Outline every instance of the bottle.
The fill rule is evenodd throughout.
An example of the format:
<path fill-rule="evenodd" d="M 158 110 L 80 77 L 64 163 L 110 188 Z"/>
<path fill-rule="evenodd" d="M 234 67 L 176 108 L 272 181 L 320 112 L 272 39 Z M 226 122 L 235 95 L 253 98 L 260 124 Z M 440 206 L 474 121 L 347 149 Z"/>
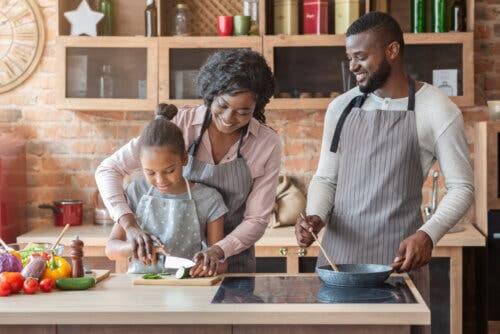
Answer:
<path fill-rule="evenodd" d="M 113 79 L 111 73 L 111 65 L 103 65 L 102 68 L 101 74 L 99 80 L 99 97 L 102 98 L 112 98 L 113 96 Z"/>
<path fill-rule="evenodd" d="M 304 0 L 303 7 L 303 30 L 304 34 L 328 34 L 328 1 L 322 0 Z"/>
<path fill-rule="evenodd" d="M 99 0 L 98 7 L 98 11 L 104 14 L 104 16 L 100 22 L 99 23 L 99 35 L 102 36 L 112 36 L 113 34 L 112 21 L 112 12 L 113 12 L 111 0 Z"/>
<path fill-rule="evenodd" d="M 146 3 L 146 8 L 144 13 L 145 17 L 145 36 L 148 37 L 154 37 L 158 36 L 157 29 L 157 8 L 155 2 L 155 0 L 147 0 Z"/>
<path fill-rule="evenodd" d="M 259 35 L 259 0 L 243 0 L 243 15 L 246 16 L 250 16 L 251 18 L 251 24 L 250 28 L 249 35 Z"/>
<path fill-rule="evenodd" d="M 465 20 L 466 16 L 465 11 L 465 6 L 462 0 L 455 0 L 452 5 L 451 8 L 451 31 L 460 32 L 466 31 L 466 25 Z"/>
<path fill-rule="evenodd" d="M 426 15 L 425 0 L 412 0 L 411 7 L 411 31 L 414 33 L 422 33 L 426 31 Z"/>
<path fill-rule="evenodd" d="M 446 0 L 432 0 L 432 32 L 440 33 L 441 32 L 446 32 L 446 11 L 447 7 L 446 4 Z"/>
<path fill-rule="evenodd" d="M 274 34 L 277 35 L 281 34 L 290 35 L 297 35 L 299 31 L 298 18 L 298 0 L 275 0 L 274 5 Z"/>
<path fill-rule="evenodd" d="M 347 30 L 350 25 L 359 17 L 360 9 L 360 0 L 335 0 L 335 34 L 344 34 Z"/>
<path fill-rule="evenodd" d="M 189 7 L 185 4 L 180 3 L 176 5 L 176 11 L 175 16 L 173 22 L 172 35 L 176 36 L 188 36 L 191 34 L 190 27 L 190 12 Z"/>

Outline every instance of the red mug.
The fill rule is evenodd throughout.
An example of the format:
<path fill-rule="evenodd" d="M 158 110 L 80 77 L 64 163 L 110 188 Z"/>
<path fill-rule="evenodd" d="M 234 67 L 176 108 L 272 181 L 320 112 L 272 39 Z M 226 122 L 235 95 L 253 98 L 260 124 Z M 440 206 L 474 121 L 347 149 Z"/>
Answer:
<path fill-rule="evenodd" d="M 218 16 L 217 19 L 217 32 L 219 36 L 232 36 L 233 34 L 233 17 L 231 16 Z"/>

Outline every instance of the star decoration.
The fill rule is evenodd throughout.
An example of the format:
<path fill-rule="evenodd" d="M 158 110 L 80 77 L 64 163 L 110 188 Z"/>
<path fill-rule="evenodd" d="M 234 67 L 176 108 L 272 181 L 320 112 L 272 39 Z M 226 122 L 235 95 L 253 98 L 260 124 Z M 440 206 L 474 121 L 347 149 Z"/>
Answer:
<path fill-rule="evenodd" d="M 71 36 L 79 36 L 84 34 L 91 36 L 97 36 L 96 26 L 99 21 L 104 17 L 104 14 L 96 11 L 92 10 L 86 0 L 82 0 L 82 1 L 76 10 L 72 11 L 65 12 L 64 15 L 71 25 Z"/>

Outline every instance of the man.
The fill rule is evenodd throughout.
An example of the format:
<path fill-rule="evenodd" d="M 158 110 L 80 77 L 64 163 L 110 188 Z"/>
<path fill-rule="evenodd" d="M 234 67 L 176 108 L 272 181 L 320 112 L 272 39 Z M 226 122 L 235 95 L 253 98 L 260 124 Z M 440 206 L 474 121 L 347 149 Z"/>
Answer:
<path fill-rule="evenodd" d="M 330 214 L 322 244 L 331 257 L 336 263 L 370 263 L 391 264 L 398 272 L 409 272 L 427 303 L 429 299 L 428 265 L 434 244 L 468 211 L 473 199 L 473 176 L 461 113 L 455 104 L 436 87 L 411 79 L 405 71 L 403 34 L 397 22 L 388 13 L 372 12 L 361 17 L 350 26 L 346 34 L 346 51 L 351 71 L 355 74 L 358 86 L 335 99 L 328 107 L 318 169 L 309 186 L 306 218 L 298 220 L 295 231 L 299 245 L 306 247 L 314 241 L 309 229 L 317 233 L 324 227 Z M 423 183 L 432 165 L 437 160 L 444 176 L 447 192 L 432 218 L 423 225 L 421 211 Z M 320 254 L 318 266 L 327 264 L 324 257 Z"/>

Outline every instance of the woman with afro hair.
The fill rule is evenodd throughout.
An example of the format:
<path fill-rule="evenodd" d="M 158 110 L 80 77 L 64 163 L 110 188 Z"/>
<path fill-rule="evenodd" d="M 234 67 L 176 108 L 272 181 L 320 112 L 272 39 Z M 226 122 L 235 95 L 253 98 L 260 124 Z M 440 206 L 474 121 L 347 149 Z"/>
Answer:
<path fill-rule="evenodd" d="M 197 91 L 205 103 L 196 107 L 177 109 L 173 106 L 161 104 L 157 108 L 168 108 L 171 119 L 182 131 L 188 152 L 188 160 L 183 169 L 183 174 L 188 180 L 201 183 L 217 189 L 221 194 L 229 211 L 224 218 L 224 238 L 196 255 L 194 260 L 204 264 L 193 276 L 204 276 L 209 272 L 256 272 L 254 245 L 263 235 L 273 208 L 281 160 L 281 147 L 278 134 L 266 125 L 265 108 L 274 92 L 274 80 L 272 72 L 261 54 L 247 49 L 229 49 L 213 53 L 202 67 L 196 81 Z M 122 183 L 124 176 L 132 173 L 140 168 L 138 137 L 135 138 L 102 162 L 96 172 L 96 181 L 105 204 L 115 221 L 121 226 L 134 247 L 134 257 L 147 263 L 156 262 L 155 250 L 157 246 L 151 237 L 140 229 L 124 195 Z"/>

